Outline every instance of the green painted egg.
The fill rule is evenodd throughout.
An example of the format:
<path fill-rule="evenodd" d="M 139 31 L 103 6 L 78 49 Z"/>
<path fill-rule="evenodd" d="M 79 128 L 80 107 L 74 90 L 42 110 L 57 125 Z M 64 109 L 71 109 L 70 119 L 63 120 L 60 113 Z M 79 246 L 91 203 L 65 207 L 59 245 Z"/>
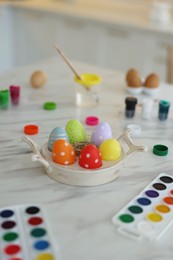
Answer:
<path fill-rule="evenodd" d="M 108 139 L 103 142 L 102 143 L 99 148 L 99 150 L 101 154 L 103 160 L 111 161 L 116 160 L 120 157 L 121 153 L 121 146 L 119 142 L 114 139 Z"/>
<path fill-rule="evenodd" d="M 81 123 L 77 120 L 75 119 L 73 119 L 69 121 L 68 122 L 66 126 L 66 131 L 69 138 L 70 143 L 81 142 L 86 141 L 86 134 L 84 128 Z"/>

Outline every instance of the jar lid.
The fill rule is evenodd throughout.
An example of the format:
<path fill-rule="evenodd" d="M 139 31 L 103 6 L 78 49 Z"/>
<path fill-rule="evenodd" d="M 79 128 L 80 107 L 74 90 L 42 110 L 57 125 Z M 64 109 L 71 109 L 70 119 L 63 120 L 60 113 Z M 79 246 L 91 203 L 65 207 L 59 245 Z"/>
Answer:
<path fill-rule="evenodd" d="M 44 103 L 43 109 L 44 108 L 46 110 L 55 110 L 57 106 L 55 102 L 48 102 Z"/>
<path fill-rule="evenodd" d="M 26 125 L 24 128 L 24 133 L 28 135 L 33 135 L 37 134 L 39 129 L 37 125 Z"/>
<path fill-rule="evenodd" d="M 153 152 L 155 155 L 162 156 L 166 156 L 168 153 L 168 147 L 164 145 L 160 144 L 156 144 L 158 145 L 154 145 L 153 148 Z"/>
<path fill-rule="evenodd" d="M 136 137 L 140 136 L 141 132 L 141 128 L 140 125 L 134 124 L 130 124 L 126 126 L 128 127 L 127 128 L 131 129 L 131 136 Z"/>
<path fill-rule="evenodd" d="M 87 125 L 94 126 L 98 124 L 99 122 L 99 118 L 94 116 L 90 116 L 85 118 L 87 119 L 85 121 Z"/>

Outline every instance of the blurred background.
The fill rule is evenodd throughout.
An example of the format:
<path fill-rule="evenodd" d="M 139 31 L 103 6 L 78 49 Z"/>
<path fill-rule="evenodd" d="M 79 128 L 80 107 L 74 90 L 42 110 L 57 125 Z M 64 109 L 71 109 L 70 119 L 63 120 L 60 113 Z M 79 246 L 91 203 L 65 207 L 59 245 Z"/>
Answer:
<path fill-rule="evenodd" d="M 173 82 L 173 14 L 172 7 L 173 1 L 159 0 L 155 1 L 149 0 L 32 0 L 4 1 L 0 0 L 0 31 L 1 35 L 0 46 L 0 74 L 11 69 L 38 61 L 57 55 L 53 47 L 54 42 L 58 43 L 68 57 L 74 61 L 78 61 L 85 62 L 107 68 L 124 72 L 133 67 L 139 70 L 144 77 L 149 73 L 154 72 L 159 74 L 162 81 Z"/>

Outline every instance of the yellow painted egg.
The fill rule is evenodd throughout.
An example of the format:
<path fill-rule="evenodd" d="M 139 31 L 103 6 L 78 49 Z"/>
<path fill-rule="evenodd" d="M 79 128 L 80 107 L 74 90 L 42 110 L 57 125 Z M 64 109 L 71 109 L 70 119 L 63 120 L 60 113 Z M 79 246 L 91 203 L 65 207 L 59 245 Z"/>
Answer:
<path fill-rule="evenodd" d="M 35 88 L 40 88 L 45 85 L 45 84 L 47 80 L 47 74 L 44 72 L 40 70 L 36 70 L 38 71 L 33 72 L 30 79 L 31 86 Z"/>
<path fill-rule="evenodd" d="M 70 143 L 72 143 L 72 144 L 76 142 L 85 142 L 86 140 L 86 134 L 84 128 L 81 123 L 77 120 L 75 119 L 71 119 L 73 120 L 69 120 L 66 126 L 66 132 L 67 132 Z"/>
<path fill-rule="evenodd" d="M 103 142 L 102 143 L 99 148 L 101 155 L 103 160 L 110 161 L 116 160 L 120 157 L 121 153 L 121 147 L 120 143 L 117 140 L 113 139 L 108 139 Z"/>

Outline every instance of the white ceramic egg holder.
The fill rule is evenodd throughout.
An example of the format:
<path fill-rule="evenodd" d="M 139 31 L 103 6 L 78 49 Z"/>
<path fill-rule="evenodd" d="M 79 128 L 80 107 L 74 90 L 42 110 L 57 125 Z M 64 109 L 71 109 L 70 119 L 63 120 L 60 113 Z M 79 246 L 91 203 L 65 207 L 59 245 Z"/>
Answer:
<path fill-rule="evenodd" d="M 39 146 L 27 136 L 23 136 L 22 139 L 25 142 L 31 147 L 33 153 L 31 157 L 32 161 L 36 161 L 41 163 L 47 175 L 54 180 L 61 183 L 70 185 L 79 186 L 94 186 L 104 184 L 112 181 L 118 177 L 120 172 L 121 167 L 122 167 L 125 160 L 129 155 L 135 152 L 141 151 L 145 151 L 148 149 L 144 146 L 139 146 L 135 145 L 129 135 L 131 130 L 127 129 L 117 140 L 121 145 L 121 154 L 119 159 L 115 161 L 102 161 L 102 165 L 99 169 L 88 170 L 81 167 L 78 162 L 78 158 L 74 164 L 67 166 L 65 166 L 55 163 L 52 158 L 52 153 L 48 149 L 48 145 L 46 142 L 40 150 Z"/>
<path fill-rule="evenodd" d="M 152 98 L 153 97 L 154 97 L 159 93 L 160 89 L 160 87 L 155 88 L 151 89 L 153 88 L 149 88 L 142 86 L 137 88 L 133 87 L 131 87 L 127 86 L 126 88 L 128 93 L 132 95 L 135 95 L 144 94 Z"/>

